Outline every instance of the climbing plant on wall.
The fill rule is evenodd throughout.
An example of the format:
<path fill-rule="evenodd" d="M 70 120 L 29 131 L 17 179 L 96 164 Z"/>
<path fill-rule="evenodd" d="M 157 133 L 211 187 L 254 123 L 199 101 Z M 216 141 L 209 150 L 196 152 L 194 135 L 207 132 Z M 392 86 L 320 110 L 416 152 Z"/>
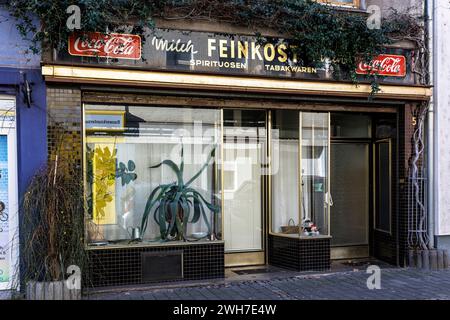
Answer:
<path fill-rule="evenodd" d="M 30 49 L 35 52 L 40 52 L 40 43 L 59 49 L 66 48 L 68 35 L 72 32 L 66 26 L 67 19 L 70 15 L 66 11 L 70 5 L 77 4 L 81 9 L 81 31 L 116 32 L 127 32 L 142 35 L 146 28 L 154 28 L 156 18 L 175 20 L 197 20 L 221 22 L 228 22 L 255 30 L 255 34 L 263 41 L 270 41 L 257 32 L 261 27 L 275 30 L 286 37 L 293 48 L 290 53 L 302 58 L 297 63 L 320 66 L 326 58 L 330 61 L 333 73 L 337 77 L 344 75 L 356 81 L 355 66 L 357 58 L 367 60 L 382 51 L 387 44 L 404 39 L 418 39 L 423 38 L 421 23 L 416 19 L 402 17 L 396 12 L 384 18 L 379 29 L 368 29 L 367 24 L 367 14 L 359 12 L 338 9 L 309 0 L 156 0 L 152 1 L 138 0 L 81 0 L 77 1 L 65 0 L 58 1 L 48 0 L 17 0 L 9 2 L 9 9 L 13 17 L 17 19 L 17 28 L 25 38 L 32 34 Z M 376 74 L 372 76 L 372 88 L 375 93 L 379 89 Z M 41 23 L 36 25 L 34 19 L 38 19 Z"/>

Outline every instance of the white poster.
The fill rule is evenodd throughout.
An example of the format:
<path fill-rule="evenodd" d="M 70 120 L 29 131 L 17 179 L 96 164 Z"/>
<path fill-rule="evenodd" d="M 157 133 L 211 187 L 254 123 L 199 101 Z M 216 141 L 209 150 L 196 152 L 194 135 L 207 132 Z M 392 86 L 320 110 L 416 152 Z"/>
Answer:
<path fill-rule="evenodd" d="M 12 99 L 5 99 L 0 96 L 0 290 L 8 289 L 12 289 L 18 260 L 18 207 L 17 184 L 17 177 L 16 172 L 17 168 L 16 145 L 15 110 L 15 101 Z"/>

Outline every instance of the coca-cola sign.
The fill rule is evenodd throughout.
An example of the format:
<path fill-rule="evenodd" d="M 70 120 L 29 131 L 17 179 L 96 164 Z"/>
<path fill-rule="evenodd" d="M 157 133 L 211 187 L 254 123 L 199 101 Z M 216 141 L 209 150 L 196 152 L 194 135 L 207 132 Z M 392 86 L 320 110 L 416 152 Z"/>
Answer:
<path fill-rule="evenodd" d="M 139 60 L 141 57 L 141 39 L 138 35 L 124 34 L 118 34 L 114 33 L 108 34 L 104 34 L 97 32 L 90 32 L 86 33 L 75 33 L 69 36 L 68 47 L 69 54 L 73 56 L 88 56 L 125 59 Z"/>
<path fill-rule="evenodd" d="M 381 76 L 385 76 L 402 77 L 406 76 L 406 57 L 399 55 L 383 54 L 378 56 L 372 60 L 368 63 L 363 61 L 359 62 L 356 71 L 357 74 L 376 74 Z"/>

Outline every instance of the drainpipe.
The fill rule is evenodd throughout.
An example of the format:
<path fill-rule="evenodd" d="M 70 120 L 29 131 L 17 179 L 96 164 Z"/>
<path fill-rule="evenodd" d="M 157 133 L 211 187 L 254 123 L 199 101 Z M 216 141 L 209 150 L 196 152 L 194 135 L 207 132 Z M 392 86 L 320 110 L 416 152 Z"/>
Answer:
<path fill-rule="evenodd" d="M 435 0 L 424 0 L 425 25 L 426 43 L 428 49 L 429 59 L 428 67 L 429 77 L 429 83 L 433 88 L 433 93 L 430 99 L 427 121 L 427 149 L 428 181 L 428 227 L 428 231 L 430 239 L 430 246 L 434 248 L 435 242 L 434 236 L 437 230 L 435 227 L 438 216 L 439 209 L 438 206 L 438 187 L 437 189 L 438 176 L 436 172 L 438 156 L 438 149 L 436 145 L 437 127 L 435 124 L 435 109 L 434 107 L 437 102 L 437 84 L 438 78 L 436 77 L 434 72 L 437 59 L 434 59 L 434 50 L 437 39 L 437 25 L 435 22 Z"/>

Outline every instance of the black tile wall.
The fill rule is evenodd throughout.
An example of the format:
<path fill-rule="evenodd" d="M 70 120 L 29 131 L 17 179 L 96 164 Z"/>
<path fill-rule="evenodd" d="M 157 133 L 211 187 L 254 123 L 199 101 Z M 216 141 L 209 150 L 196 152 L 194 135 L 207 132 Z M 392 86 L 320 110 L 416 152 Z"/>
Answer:
<path fill-rule="evenodd" d="M 396 153 L 394 157 L 392 166 L 393 170 L 392 185 L 392 229 L 391 233 L 387 233 L 374 230 L 373 235 L 373 255 L 379 259 L 395 265 L 406 266 L 408 246 L 407 244 L 408 228 L 408 187 L 407 183 L 408 179 L 408 170 L 412 153 L 412 138 L 415 129 L 413 119 L 417 104 L 413 103 L 409 103 L 399 108 L 397 121 L 398 137 L 392 146 Z"/>
<path fill-rule="evenodd" d="M 137 247 L 91 250 L 89 251 L 88 274 L 84 279 L 85 285 L 92 287 L 101 287 L 123 285 L 141 284 L 155 282 L 161 282 L 157 279 L 147 281 L 143 281 L 142 277 L 141 262 L 141 254 L 144 252 L 183 252 L 183 268 L 184 280 L 196 280 L 220 278 L 224 277 L 224 243 L 208 243 L 206 244 L 198 244 L 174 246 L 175 245 L 156 247 Z"/>
<path fill-rule="evenodd" d="M 270 265 L 297 271 L 320 271 L 330 269 L 330 248 L 331 238 L 309 239 L 293 238 L 271 235 L 269 235 L 268 261 Z"/>

